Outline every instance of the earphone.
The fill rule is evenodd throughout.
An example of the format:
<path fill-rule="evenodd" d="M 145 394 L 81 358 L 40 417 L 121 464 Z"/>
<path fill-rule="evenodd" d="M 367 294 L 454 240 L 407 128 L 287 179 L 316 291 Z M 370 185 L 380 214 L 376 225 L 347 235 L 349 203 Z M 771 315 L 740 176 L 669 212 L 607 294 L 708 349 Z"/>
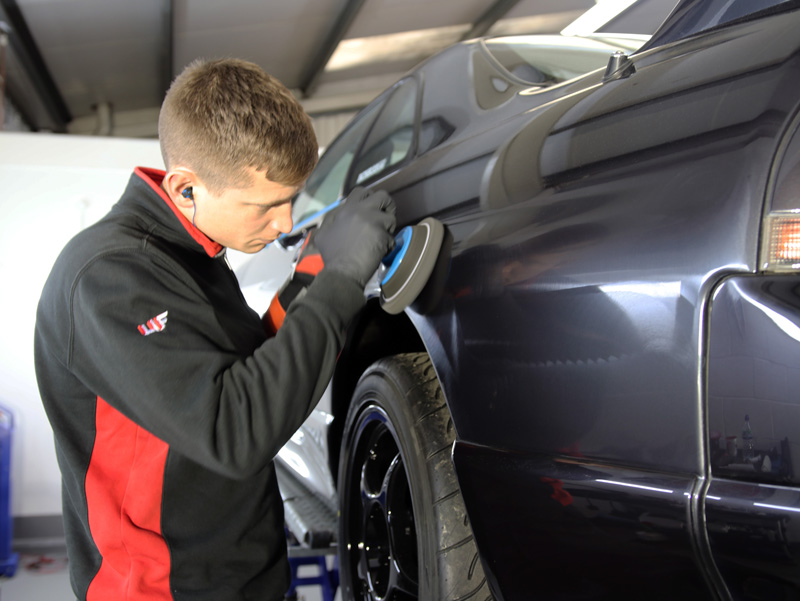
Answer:
<path fill-rule="evenodd" d="M 181 194 L 183 197 L 192 201 L 193 206 L 192 225 L 195 226 L 196 209 L 196 205 L 194 201 L 193 194 L 193 190 L 190 185 L 182 190 Z"/>

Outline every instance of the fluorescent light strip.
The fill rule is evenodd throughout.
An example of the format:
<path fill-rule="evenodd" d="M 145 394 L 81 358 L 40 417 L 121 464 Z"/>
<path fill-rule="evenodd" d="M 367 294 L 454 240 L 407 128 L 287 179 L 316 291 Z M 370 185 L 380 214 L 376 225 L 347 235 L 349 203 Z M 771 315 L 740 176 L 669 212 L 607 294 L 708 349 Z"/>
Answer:
<path fill-rule="evenodd" d="M 800 513 L 800 508 L 781 506 L 762 503 L 758 503 L 754 502 L 753 505 L 759 507 L 781 510 L 786 511 L 796 512 Z"/>

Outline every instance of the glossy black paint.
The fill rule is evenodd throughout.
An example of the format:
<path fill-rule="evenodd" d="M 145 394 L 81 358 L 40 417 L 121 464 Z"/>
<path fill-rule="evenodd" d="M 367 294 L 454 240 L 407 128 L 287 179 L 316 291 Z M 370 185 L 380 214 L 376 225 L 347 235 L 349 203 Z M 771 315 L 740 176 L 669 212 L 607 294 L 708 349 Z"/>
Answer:
<path fill-rule="evenodd" d="M 705 499 L 709 541 L 715 561 L 734 599 L 797 599 L 800 595 L 800 475 L 797 471 L 800 460 L 797 441 L 800 429 L 800 277 L 790 276 L 739 276 L 726 279 L 714 293 L 711 305 L 708 358 L 708 400 L 712 481 Z M 749 418 L 753 434 L 753 446 L 749 454 L 741 433 L 746 414 Z"/>
<path fill-rule="evenodd" d="M 724 273 L 755 270 L 763 195 L 776 140 L 798 98 L 796 47 L 779 48 L 775 64 L 748 77 L 730 78 L 728 52 L 742 54 L 744 42 L 769 45 L 775 31 L 752 25 L 735 37 L 727 30 L 637 58 L 635 75 L 551 102 L 521 129 L 521 152 L 533 160 L 522 185 L 491 186 L 492 173 L 515 159 L 513 149 L 493 163 L 488 158 L 481 182 L 491 181 L 479 201 L 483 211 L 445 220 L 455 237 L 446 305 L 439 314 L 422 318 L 434 327 L 442 356 L 437 358 L 460 438 L 479 444 L 522 451 L 581 454 L 629 464 L 702 473 L 703 462 L 700 420 L 701 334 L 706 297 Z M 531 198 L 508 199 L 506 189 L 536 190 L 536 183 L 542 190 Z M 527 181 L 538 166 L 538 181 Z M 713 55 L 695 66 L 703 52 Z M 764 52 L 751 60 L 764 63 Z M 678 80 L 685 89 L 675 93 Z"/>
<path fill-rule="evenodd" d="M 708 359 L 708 404 L 711 468 L 714 476 L 800 487 L 800 449 L 798 445 L 800 434 L 800 278 L 794 276 L 750 277 L 739 276 L 726 279 L 714 293 L 711 308 Z M 746 415 L 751 426 L 753 445 L 749 456 L 743 445 L 742 432 Z"/>
<path fill-rule="evenodd" d="M 498 598 L 563 600 L 572 599 L 646 599 L 650 600 L 707 599 L 711 595 L 692 549 L 690 515 L 686 508 L 697 482 L 692 476 L 639 471 L 578 459 L 506 452 L 456 442 L 454 454 L 463 495 L 475 501 L 470 513 L 472 527 L 480 548 L 485 545 L 497 550 L 485 564 Z"/>
<path fill-rule="evenodd" d="M 390 190 L 397 201 L 399 222 L 404 225 L 434 214 L 454 236 L 449 269 L 438 304 L 426 312 L 408 312 L 433 359 L 459 435 L 454 459 L 475 535 L 497 599 L 621 598 L 675 599 L 752 598 L 752 577 L 795 583 L 793 560 L 759 572 L 764 556 L 747 559 L 729 549 L 720 523 L 735 524 L 735 514 L 704 501 L 711 454 L 706 409 L 706 355 L 716 336 L 708 336 L 709 299 L 719 283 L 734 274 L 756 274 L 764 200 L 777 149 L 800 105 L 800 12 L 741 20 L 632 55 L 632 67 L 620 77 L 603 81 L 603 70 L 550 88 L 527 88 L 515 82 L 494 98 L 485 57 L 478 45 L 459 45 L 413 74 L 422 88 L 420 124 L 435 124 L 443 140 L 374 185 Z M 720 493 L 719 498 L 742 511 L 741 520 L 753 520 L 752 507 Z M 676 18 L 685 19 L 693 4 L 686 2 Z"/>
<path fill-rule="evenodd" d="M 703 21 L 711 3 L 684 0 L 647 48 L 632 55 L 624 69 L 604 79 L 605 69 L 551 87 L 530 87 L 496 69 L 479 42 L 455 46 L 410 75 L 419 94 L 412 155 L 394 171 L 366 183 L 389 190 L 397 202 L 399 226 L 433 215 L 446 224 L 453 243 L 435 301 L 407 312 L 434 362 L 458 435 L 453 460 L 482 557 L 497 599 L 613 599 L 799 598 L 795 535 L 791 520 L 800 499 L 800 485 L 786 468 L 795 436 L 787 435 L 788 450 L 775 449 L 776 478 L 737 473 L 715 448 L 716 434 L 739 426 L 743 415 L 729 393 L 743 375 L 726 357 L 748 355 L 750 361 L 764 361 L 764 348 L 775 346 L 761 381 L 774 408 L 795 415 L 796 387 L 788 377 L 779 385 L 773 365 L 795 374 L 800 342 L 771 320 L 763 305 L 785 320 L 798 324 L 797 276 L 760 274 L 759 248 L 765 203 L 779 170 L 775 153 L 797 126 L 800 103 L 800 21 L 797 2 L 712 24 Z M 781 208 L 800 208 L 800 180 L 789 178 Z M 760 422 L 757 394 L 752 408 L 754 429 Z M 749 501 L 777 498 L 776 509 Z M 735 325 L 751 324 L 734 344 Z M 392 328 L 375 327 L 384 337 L 393 338 Z M 343 365 L 359 364 L 345 353 Z"/>
<path fill-rule="evenodd" d="M 707 475 L 707 440 L 704 403 L 705 318 L 711 290 L 729 273 L 756 273 L 763 200 L 778 141 L 797 110 L 800 93 L 798 12 L 742 23 L 634 55 L 632 75 L 604 83 L 600 72 L 556 88 L 520 92 L 506 102 L 502 117 L 486 115 L 485 134 L 472 134 L 476 119 L 462 125 L 442 100 L 437 113 L 424 113 L 438 102 L 423 98 L 423 119 L 437 118 L 454 126 L 448 144 L 423 156 L 389 181 L 405 221 L 432 213 L 446 223 L 454 238 L 450 273 L 441 303 L 429 314 L 410 314 L 434 360 L 461 442 L 492 449 L 501 457 L 574 457 L 673 477 L 677 474 Z M 581 580 L 562 574 L 553 580 L 562 597 L 604 595 L 630 585 L 630 571 L 648 575 L 663 568 L 683 576 L 673 580 L 683 593 L 639 582 L 647 598 L 711 598 L 728 596 L 703 532 L 702 503 L 693 508 L 691 495 L 674 496 L 669 503 L 670 520 L 682 516 L 683 538 L 675 539 L 668 558 L 640 552 L 633 520 L 624 526 L 629 546 L 561 510 L 541 520 L 532 499 L 541 477 L 552 477 L 548 472 L 523 468 L 503 479 L 488 465 L 482 468 L 456 453 L 455 461 L 484 560 L 496 579 L 494 593 L 504 599 L 530 598 L 529 565 L 580 565 Z M 593 570 L 589 555 L 602 552 L 632 565 L 632 571 Z M 614 495 L 596 479 L 579 485 L 583 496 Z M 448 67 L 429 66 L 422 79 L 447 77 Z M 634 489 L 625 496 L 644 503 L 644 494 Z M 523 536 L 530 544 L 513 544 L 508 536 Z M 574 536 L 563 536 L 564 529 L 576 528 Z M 424 94 L 434 94 L 438 86 L 425 87 Z M 610 509 L 598 510 L 613 522 Z"/>
<path fill-rule="evenodd" d="M 708 536 L 715 561 L 733 599 L 752 599 L 768 601 L 785 601 L 798 599 L 800 594 L 800 491 L 796 488 L 721 479 L 713 479 L 706 498 L 706 509 Z"/>

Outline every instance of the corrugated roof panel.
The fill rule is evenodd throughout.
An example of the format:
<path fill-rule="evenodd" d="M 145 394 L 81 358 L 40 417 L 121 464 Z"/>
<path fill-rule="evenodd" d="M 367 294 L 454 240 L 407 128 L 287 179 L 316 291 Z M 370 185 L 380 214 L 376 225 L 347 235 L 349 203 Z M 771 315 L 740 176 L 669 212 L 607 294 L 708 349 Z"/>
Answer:
<path fill-rule="evenodd" d="M 112 102 L 116 110 L 132 110 L 160 104 L 161 92 L 158 70 L 163 33 L 161 16 L 162 0 L 138 0 L 134 2 L 109 2 L 101 0 L 72 0 L 68 2 L 46 2 L 34 0 L 18 0 L 18 4 L 47 66 L 73 116 L 91 114 L 93 106 L 101 102 Z"/>

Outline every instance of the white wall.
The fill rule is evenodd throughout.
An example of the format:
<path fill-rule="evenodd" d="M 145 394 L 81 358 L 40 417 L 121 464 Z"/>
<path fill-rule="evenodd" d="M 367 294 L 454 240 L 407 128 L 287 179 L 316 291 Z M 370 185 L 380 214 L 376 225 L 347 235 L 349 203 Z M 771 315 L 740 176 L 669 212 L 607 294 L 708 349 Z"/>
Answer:
<path fill-rule="evenodd" d="M 134 166 L 164 168 L 157 141 L 26 133 L 0 133 L 0 313 L 3 323 L 0 339 L 0 403 L 12 411 L 16 424 L 12 452 L 12 515 L 18 517 L 61 514 L 60 478 L 53 447 L 52 432 L 40 403 L 33 366 L 33 332 L 36 309 L 41 289 L 55 259 L 64 245 L 76 232 L 101 218 L 121 195 Z"/>

